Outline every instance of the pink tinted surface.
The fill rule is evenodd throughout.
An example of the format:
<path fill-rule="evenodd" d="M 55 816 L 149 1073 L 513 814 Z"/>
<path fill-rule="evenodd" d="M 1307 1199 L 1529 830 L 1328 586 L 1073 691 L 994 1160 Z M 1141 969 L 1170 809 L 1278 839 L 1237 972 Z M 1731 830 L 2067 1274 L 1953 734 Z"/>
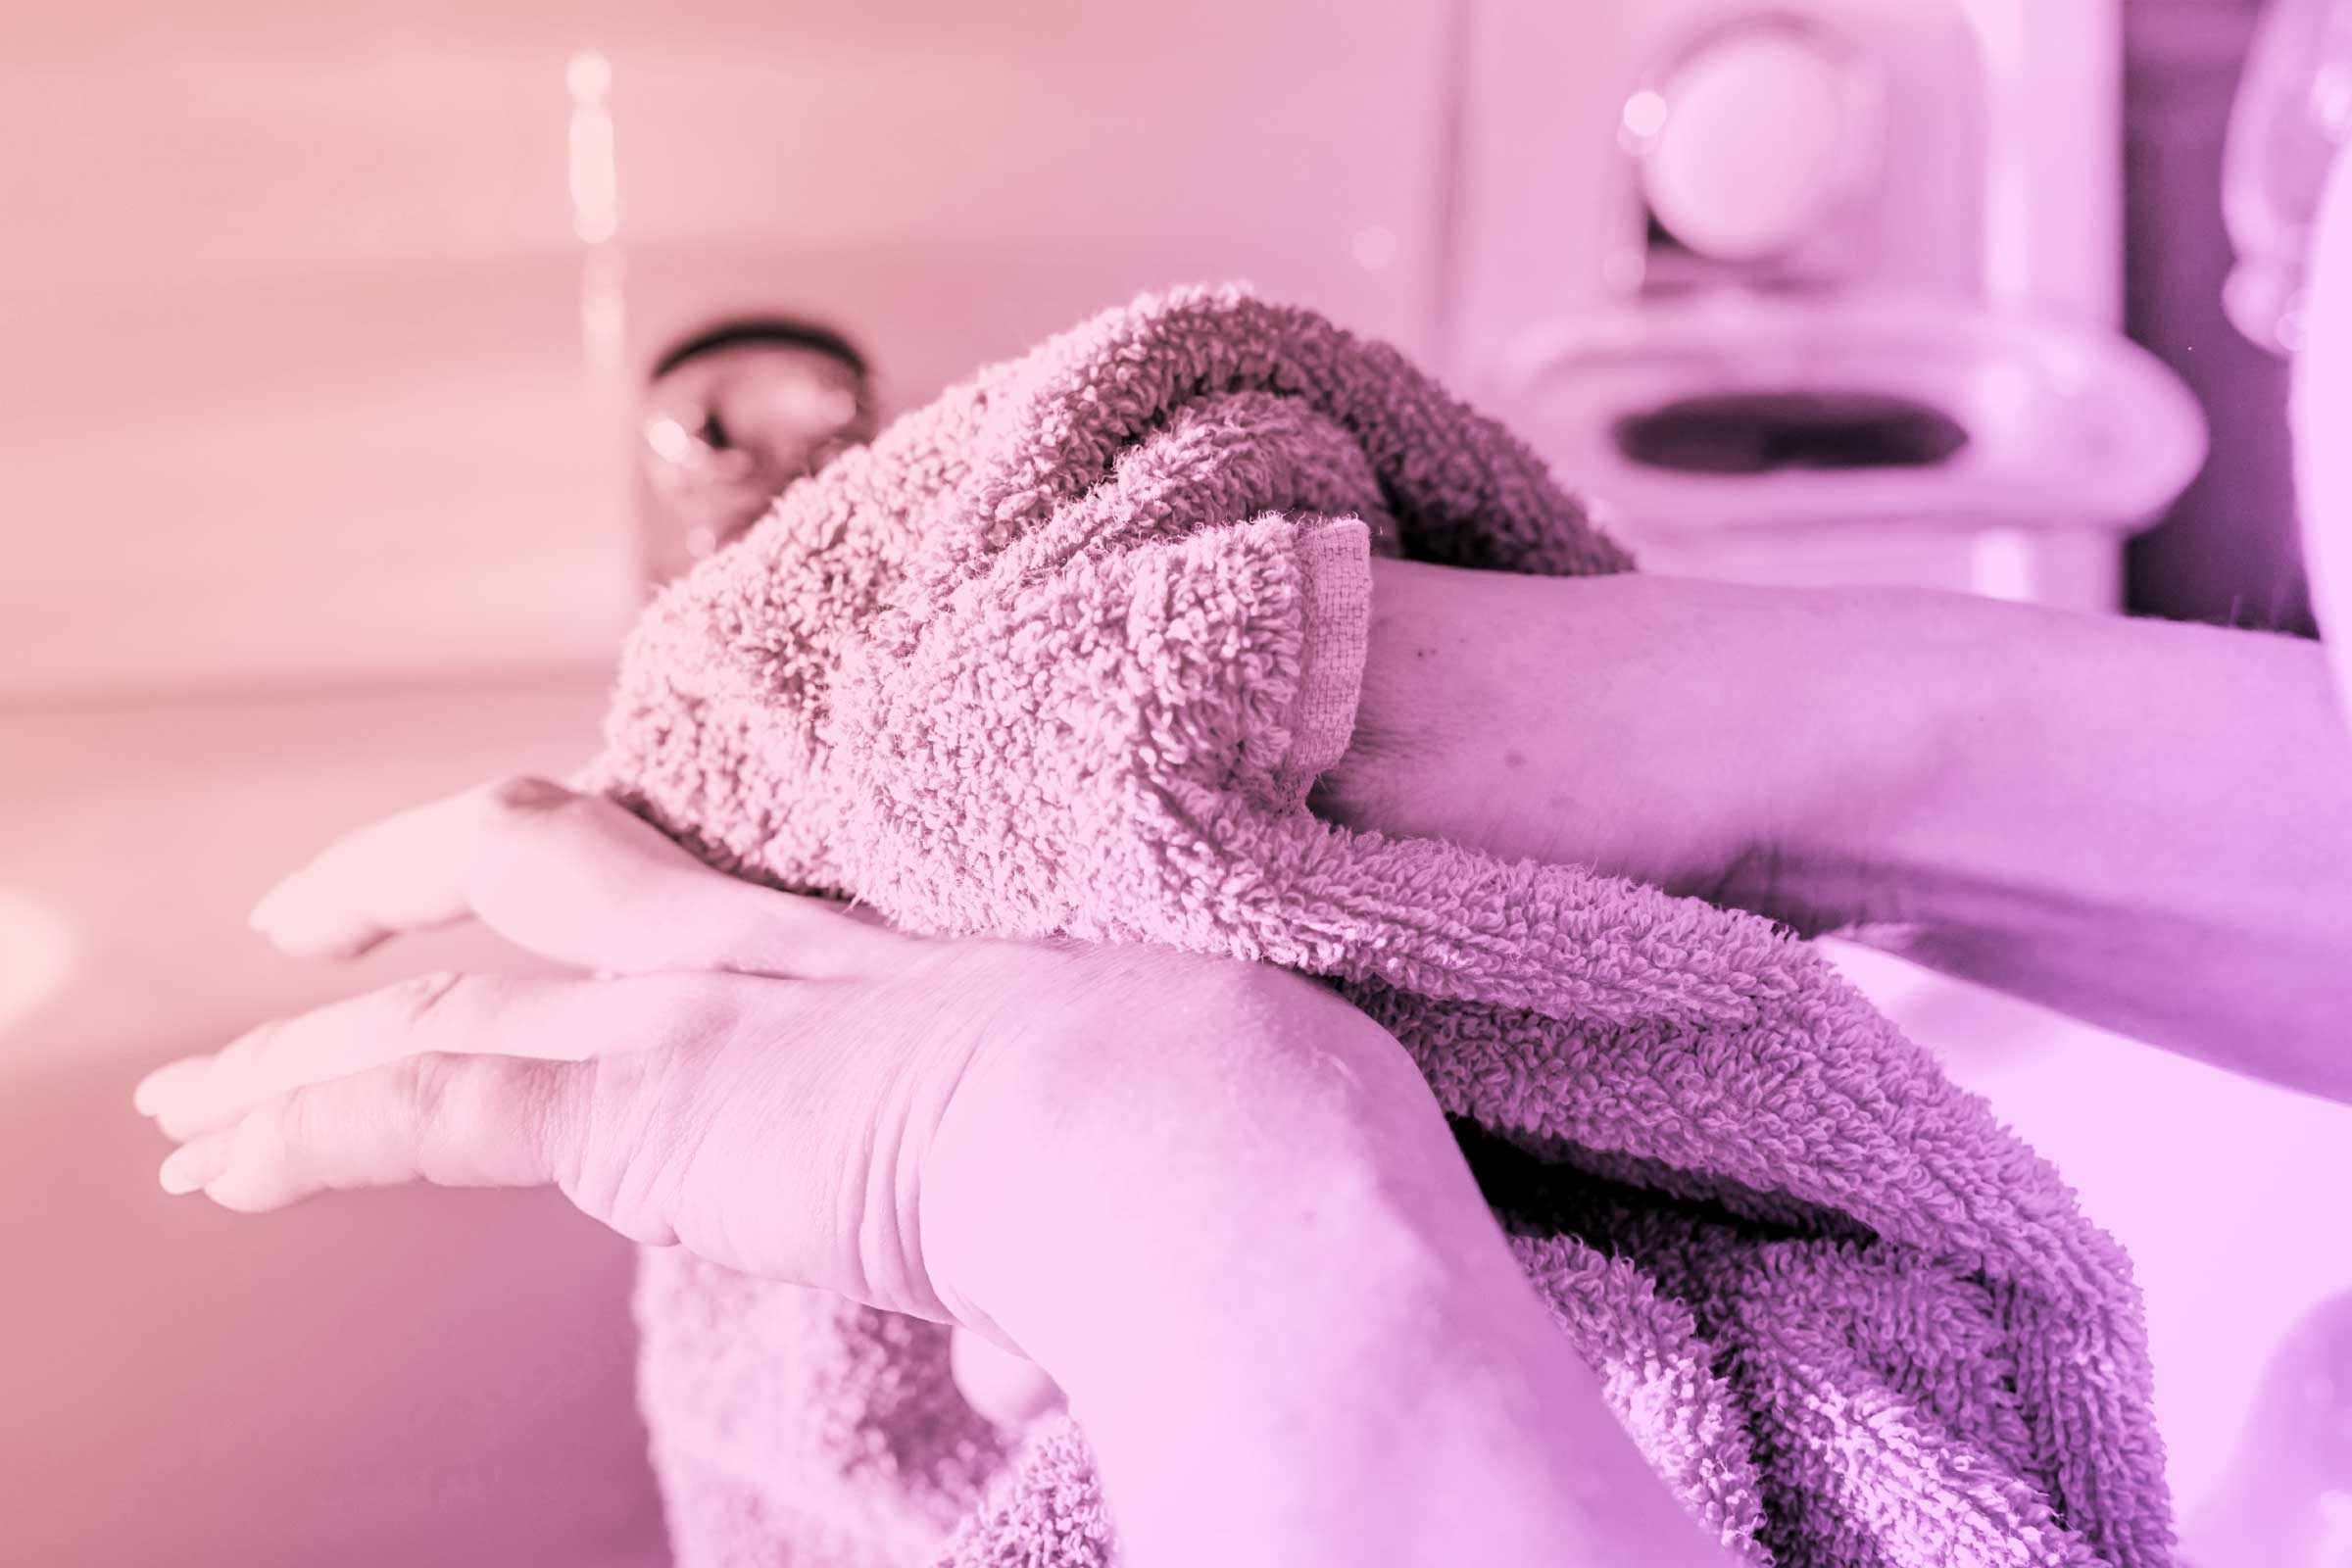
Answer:
<path fill-rule="evenodd" d="M 435 936 L 337 972 L 289 964 L 242 929 L 251 900 L 331 836 L 381 814 L 514 768 L 563 769 L 591 744 L 602 682 L 465 675 L 462 684 L 304 698 L 65 702 L 58 694 L 554 665 L 610 648 L 628 588 L 618 440 L 579 382 L 578 252 L 564 192 L 564 58 L 593 44 L 616 63 L 633 346 L 746 301 L 833 313 L 876 349 L 902 400 L 1144 284 L 1237 272 L 1417 347 L 1436 267 L 1439 5 L 1394 6 L 1395 28 L 1331 28 L 1321 7 L 1246 0 L 1134 50 L 1130 16 L 1066 0 L 1024 41 L 977 10 L 701 2 L 682 8 L 472 3 L 211 6 L 202 38 L 149 0 L 13 14 L 0 60 L 0 121 L 17 223 L 0 264 L 0 454 L 11 493 L 1 595 L 0 810 L 0 1562 L 36 1564 L 655 1564 L 663 1552 L 629 1383 L 628 1249 L 545 1195 L 389 1191 L 253 1221 L 156 1190 L 162 1142 L 127 1103 L 141 1072 L 252 1025 L 417 968 L 511 961 L 475 936 Z M 1890 967 L 1871 971 L 1892 1010 L 2060 1165 L 2138 1259 L 2182 1512 L 2218 1483 L 2278 1335 L 2351 1277 L 2337 1197 L 2352 1179 L 2348 1114 Z M 1591 280 L 1542 229 L 1592 227 L 1550 164 L 1607 150 L 1582 123 L 1633 6 L 1555 8 L 1584 48 L 1510 49 L 1528 82 L 1488 60 L 1468 137 L 1493 155 L 1467 212 L 1508 237 L 1473 259 L 1465 326 L 1501 332 Z M 2022 144 L 2032 172 L 2100 141 L 2063 119 Z M 1142 165 L 1158 199 L 1107 201 Z M 2055 118 L 2086 100 L 2066 82 L 2038 99 Z M 2063 66 L 2036 18 L 2034 70 Z M 2069 271 L 2066 248 L 2025 259 Z"/>
<path fill-rule="evenodd" d="M 128 1105 L 130 1084 L 162 1059 L 220 1046 L 253 1024 L 418 968 L 517 966 L 499 945 L 466 931 L 422 938 L 350 967 L 308 968 L 277 956 L 244 927 L 245 908 L 278 877 L 349 826 L 516 766 L 560 770 L 592 745 L 603 683 L 592 674 L 565 681 L 312 698 L 9 710 L 0 722 L 0 1559 L 31 1565 L 507 1564 L 626 1568 L 665 1560 L 631 1391 L 630 1248 L 570 1211 L 557 1195 L 403 1190 L 344 1198 L 257 1221 L 160 1192 L 154 1170 L 168 1147 Z"/>
<path fill-rule="evenodd" d="M 0 575 L 0 691 L 18 694 L 556 666 L 609 656 L 628 618 L 634 563 L 625 411 L 641 368 L 680 336 L 736 312 L 810 314 L 842 327 L 873 357 L 893 409 L 1143 287 L 1238 275 L 1409 343 L 1425 330 L 1434 253 L 1441 0 L 1393 0 L 1379 28 L 1336 28 L 1313 0 L 1196 0 L 1182 28 L 1147 10 L 1033 0 L 1019 24 L 938 0 L 843 7 L 805 0 L 682 0 L 663 6 L 535 0 L 213 0 L 196 20 L 164 0 L 96 0 L 67 10 L 12 4 L 0 37 L 0 185 L 11 220 L 0 268 L 0 460 L 11 507 Z M 619 232 L 626 281 L 620 356 L 604 356 L 583 317 L 581 233 L 569 64 L 588 51 L 609 62 Z"/>
<path fill-rule="evenodd" d="M 0 1233 L 11 1284 L 0 1299 L 0 1518 L 12 1561 L 87 1564 L 447 1563 L 630 1565 L 662 1562 L 661 1529 L 630 1387 L 629 1249 L 548 1195 L 398 1191 L 328 1200 L 258 1220 L 161 1194 L 153 1170 L 168 1147 L 128 1106 L 130 1084 L 164 1059 L 220 1045 L 250 1025 L 419 968 L 515 965 L 498 945 L 463 931 L 413 940 L 348 968 L 311 969 L 274 956 L 242 924 L 251 900 L 343 829 L 514 768 L 561 771 L 588 750 L 604 696 L 600 676 L 258 699 L 13 710 L 0 715 Z M 2146 1293 L 2159 1403 L 2184 1517 L 2221 1482 L 2278 1339 L 2314 1305 L 2350 1285 L 2330 1198 L 2352 1183 L 2345 1109 L 2252 1084 L 1881 959 L 1851 958 L 1872 992 L 2069 1175 L 2090 1212 L 2132 1247 Z"/>
<path fill-rule="evenodd" d="M 2159 1422 L 2180 1519 L 2191 1525 L 2247 1447 L 2259 1382 L 2290 1329 L 2323 1303 L 2352 1288 L 2339 1198 L 2352 1184 L 2352 1108 L 2245 1079 L 1846 944 L 1832 944 L 1835 957 L 1894 1021 L 1939 1056 L 1956 1082 L 1977 1092 L 2077 1189 L 2085 1212 L 2128 1248 L 2145 1299 Z M 2315 1412 L 2328 1396 L 2315 1389 Z"/>

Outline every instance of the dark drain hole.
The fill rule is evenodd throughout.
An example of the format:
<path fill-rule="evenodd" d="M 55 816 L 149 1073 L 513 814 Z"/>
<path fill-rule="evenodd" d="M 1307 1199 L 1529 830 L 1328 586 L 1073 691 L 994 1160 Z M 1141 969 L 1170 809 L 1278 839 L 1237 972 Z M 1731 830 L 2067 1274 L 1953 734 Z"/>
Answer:
<path fill-rule="evenodd" d="M 1662 469 L 1714 474 L 1756 474 L 1785 469 L 1845 469 L 1923 466 L 1946 462 L 1968 444 L 1968 433 L 1941 410 L 1904 398 L 1878 394 L 1732 393 L 1676 400 L 1650 412 L 1621 418 L 1614 429 L 1619 448 L 1632 462 Z"/>

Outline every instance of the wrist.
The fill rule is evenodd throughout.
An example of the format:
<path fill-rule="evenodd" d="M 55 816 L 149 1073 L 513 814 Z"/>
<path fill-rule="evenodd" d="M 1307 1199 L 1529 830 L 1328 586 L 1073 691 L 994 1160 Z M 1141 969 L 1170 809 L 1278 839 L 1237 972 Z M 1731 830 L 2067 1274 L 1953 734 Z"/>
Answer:
<path fill-rule="evenodd" d="M 1134 1348 L 1127 1326 L 1140 1315 L 1218 1314 L 1238 1298 L 1271 1286 L 1254 1272 L 1282 1273 L 1258 1242 L 1296 1228 L 1359 1229 L 1367 1247 L 1384 1237 L 1382 1210 L 1457 1154 L 1427 1087 L 1394 1039 L 1328 991 L 1282 970 L 1140 947 L 1076 950 L 1022 989 L 1029 1002 L 964 1072 L 925 1171 L 921 1239 L 926 1267 L 953 1314 L 1072 1383 L 1097 1365 L 1123 1366 Z"/>
<path fill-rule="evenodd" d="M 1329 993 L 1273 970 L 1222 964 L 1122 988 L 1117 1015 L 1100 1014 L 1086 1053 L 1020 1054 L 974 1089 L 1022 1106 L 1021 1158 L 986 1177 L 992 1210 L 1020 1223 L 965 1230 L 934 1261 L 968 1293 L 987 1325 L 1053 1375 L 1090 1438 L 1130 1560 L 1137 1564 L 1399 1560 L 1534 1563 L 1563 1560 L 1712 1561 L 1701 1539 L 1625 1437 L 1510 1253 L 1418 1071 L 1394 1040 Z"/>
<path fill-rule="evenodd" d="M 926 1263 L 952 1308 L 1036 1360 L 1072 1391 L 1131 1371 L 1140 1334 L 1209 1362 L 1286 1322 L 1312 1322 L 1373 1277 L 1398 1301 L 1424 1303 L 1458 1285 L 1466 1248 L 1502 1245 L 1425 1080 L 1396 1040 L 1330 991 L 1281 970 L 1139 947 L 1074 953 L 1050 1007 L 1034 1006 L 965 1073 L 926 1172 L 922 1239 Z"/>
<path fill-rule="evenodd" d="M 1496 850 L 1512 833 L 1514 813 L 1485 808 L 1502 782 L 1495 745 L 1522 697 L 1512 688 L 1530 663 L 1526 618 L 1504 589 L 1522 579 L 1378 557 L 1372 561 L 1367 647 L 1352 732 L 1345 755 L 1320 776 L 1310 803 L 1318 814 L 1347 826 L 1397 835 L 1440 838 Z M 1472 787 L 1484 770 L 1486 788 Z"/>

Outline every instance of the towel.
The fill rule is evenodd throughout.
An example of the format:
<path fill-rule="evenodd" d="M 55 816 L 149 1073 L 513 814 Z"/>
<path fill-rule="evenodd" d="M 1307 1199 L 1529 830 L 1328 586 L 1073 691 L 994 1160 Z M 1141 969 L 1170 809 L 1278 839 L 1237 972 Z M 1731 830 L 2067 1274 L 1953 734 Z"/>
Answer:
<path fill-rule="evenodd" d="M 2121 1248 L 2084 1218 L 2061 1179 L 1793 935 L 1770 922 L 1573 866 L 1505 861 L 1458 845 L 1344 830 L 1307 809 L 1309 786 L 1347 748 L 1363 665 L 1374 536 L 1415 558 L 1477 569 L 1592 574 L 1632 565 L 1525 446 L 1386 348 L 1310 314 L 1226 287 L 1141 298 L 975 377 L 787 492 L 753 532 L 660 596 L 629 642 L 595 783 L 717 866 L 781 887 L 853 896 L 915 931 L 1141 941 L 1277 963 L 1327 978 L 1398 1039 L 1428 1076 L 1530 1277 L 1630 1434 L 1701 1528 L 1755 1564 L 1865 1568 L 2032 1564 L 2158 1568 L 2171 1560 L 2171 1524 L 2137 1294 Z M 640 1274 L 641 1397 L 681 1568 L 935 1564 L 1084 1568 L 1119 1560 L 1082 1431 L 1061 1414 L 1000 1432 L 959 1397 L 943 1327 L 733 1275 L 673 1250 L 647 1253 Z"/>

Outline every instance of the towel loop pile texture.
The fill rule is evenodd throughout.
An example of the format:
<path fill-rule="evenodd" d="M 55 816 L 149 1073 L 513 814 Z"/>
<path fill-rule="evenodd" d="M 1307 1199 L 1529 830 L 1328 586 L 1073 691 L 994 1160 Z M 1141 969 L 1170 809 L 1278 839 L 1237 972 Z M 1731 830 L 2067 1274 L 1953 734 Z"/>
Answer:
<path fill-rule="evenodd" d="M 913 931 L 1134 940 L 1273 961 L 1331 978 L 1413 1054 L 1464 1139 L 1523 1263 L 1640 1446 L 1702 1527 L 1759 1565 L 1878 1568 L 2032 1564 L 2157 1568 L 2171 1561 L 2170 1516 L 2137 1296 L 2122 1250 L 2082 1217 L 2059 1177 L 1804 946 L 1768 922 L 1590 872 L 1334 828 L 1306 810 L 1307 788 L 1347 748 L 1364 654 L 1373 536 L 1416 558 L 1475 568 L 1574 575 L 1631 566 L 1514 436 L 1462 406 L 1397 355 L 1302 312 L 1223 288 L 1142 298 L 983 373 L 790 490 L 760 526 L 662 596 L 632 638 L 594 783 L 719 866 L 782 887 L 853 895 Z M 682 1568 L 948 1563 L 1076 1568 L 1117 1560 L 1082 1434 L 1063 1417 L 1000 1433 L 957 1396 L 942 1328 L 730 1274 L 673 1250 L 647 1253 L 640 1276 L 641 1396 Z"/>

